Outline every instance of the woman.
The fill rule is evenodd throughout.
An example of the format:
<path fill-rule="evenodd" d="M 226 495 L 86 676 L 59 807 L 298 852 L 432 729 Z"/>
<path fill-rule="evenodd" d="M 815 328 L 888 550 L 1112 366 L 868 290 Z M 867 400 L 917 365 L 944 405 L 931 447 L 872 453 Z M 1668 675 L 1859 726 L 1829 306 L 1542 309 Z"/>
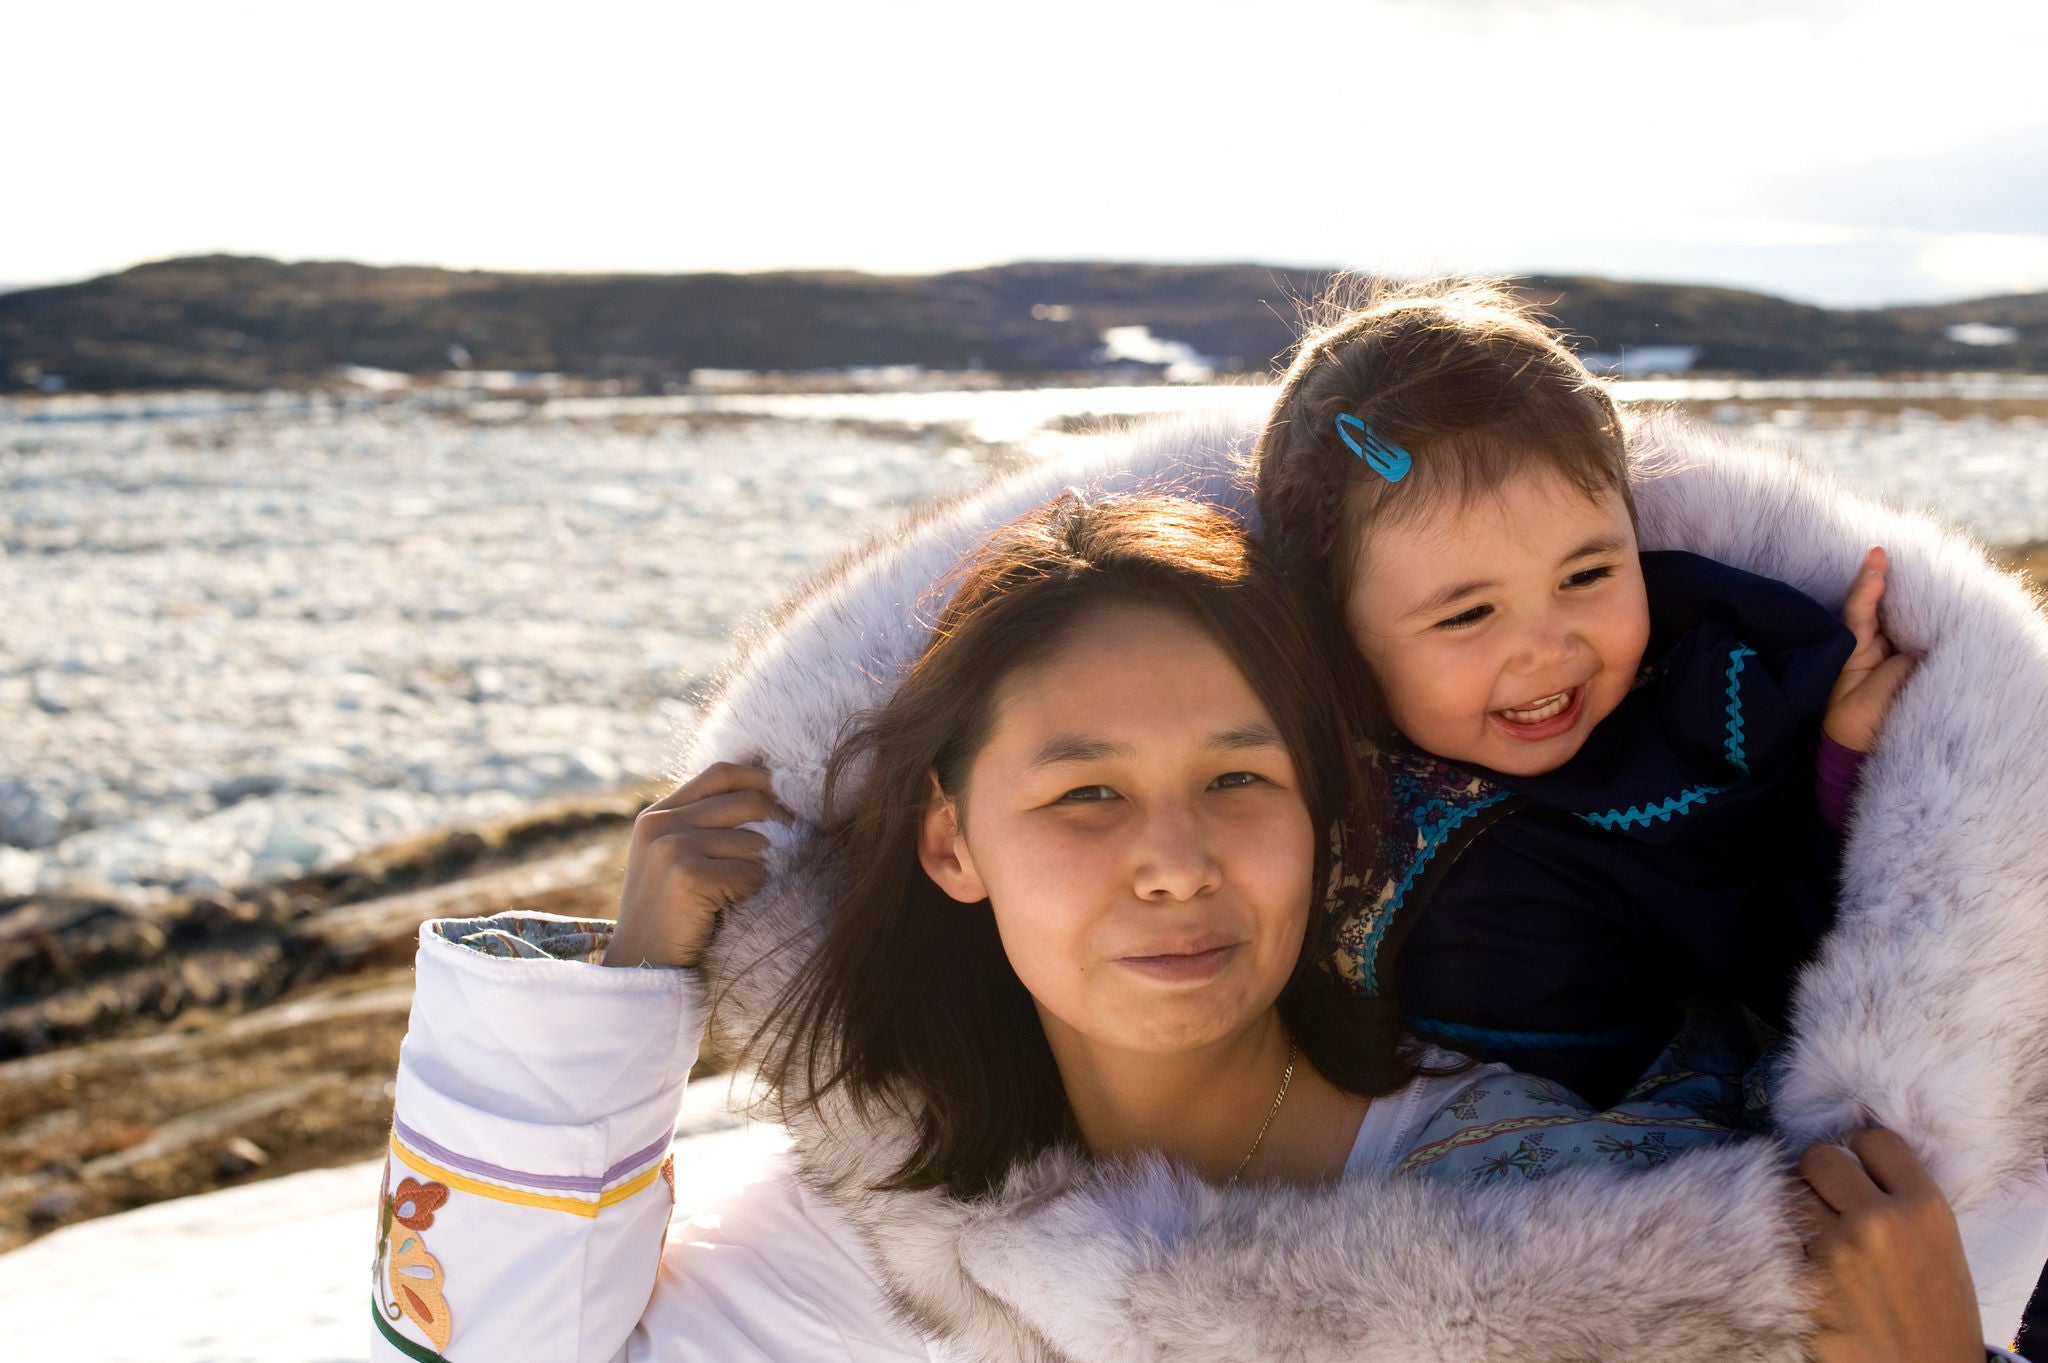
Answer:
<path fill-rule="evenodd" d="M 861 781 L 836 849 L 854 858 L 853 887 L 811 970 L 792 976 L 715 968 L 733 992 L 772 990 L 766 1058 L 820 1190 L 786 1178 L 752 1191 L 655 1262 L 667 1209 L 653 1182 L 682 1077 L 693 981 L 675 970 L 609 970 L 547 959 L 502 922 L 432 925 L 423 936 L 420 999 L 400 1081 L 378 1324 L 391 1351 L 428 1358 L 396 1319 L 455 1357 L 937 1357 L 954 1344 L 991 1356 L 1037 1356 L 1060 1319 L 1034 1311 L 1034 1282 L 1004 1273 L 1005 1200 L 1047 1188 L 1079 1168 L 1061 1146 L 1074 1138 L 1099 1157 L 1159 1150 L 1218 1184 L 1268 1184 L 1261 1205 L 1284 1200 L 1285 1185 L 1388 1187 L 1381 1179 L 1439 1108 L 1512 1078 L 1497 1071 L 1413 1077 L 1394 1031 L 1316 968 L 1319 842 L 1345 809 L 1343 731 L 1289 598 L 1247 565 L 1245 542 L 1196 512 L 1149 507 L 1132 520 L 1074 503 L 1027 524 L 1006 555 L 983 559 L 895 700 L 839 750 L 826 782 Z M 776 816 L 762 776 L 719 767 L 642 816 L 609 965 L 689 966 L 703 960 L 713 904 L 754 888 L 767 840 L 742 826 Z M 1816 1234 L 1851 1244 L 1870 1204 L 1860 1171 L 1835 1170 L 1821 1192 L 1849 1224 Z M 1693 1229 L 1664 1248 L 1708 1271 L 1736 1245 Z M 1350 1342 L 1355 1357 L 1404 1357 L 1425 1342 L 1400 1327 Z M 529 1011 L 535 985 L 582 1014 L 571 1032 Z M 954 1309 L 907 1327 L 884 1306 L 890 1290 L 903 1310 Z M 872 1261 L 861 1233 L 897 1235 L 888 1265 Z M 784 885 L 832 869 L 822 858 L 780 867 Z M 1448 1205 L 1418 1186 L 1392 1195 L 1411 1211 Z M 1942 1355 L 1976 1352 L 1950 1312 Z M 1776 1328 L 1796 1345 L 1798 1300 L 1786 1299 Z M 562 925 L 524 925 L 560 956 Z M 869 987 L 893 970 L 930 990 Z M 1294 1348 L 1285 1336 L 1235 1355 Z M 491 1156 L 528 1151 L 517 1170 Z M 1708 1174 L 1745 1176 L 1724 1158 Z"/>

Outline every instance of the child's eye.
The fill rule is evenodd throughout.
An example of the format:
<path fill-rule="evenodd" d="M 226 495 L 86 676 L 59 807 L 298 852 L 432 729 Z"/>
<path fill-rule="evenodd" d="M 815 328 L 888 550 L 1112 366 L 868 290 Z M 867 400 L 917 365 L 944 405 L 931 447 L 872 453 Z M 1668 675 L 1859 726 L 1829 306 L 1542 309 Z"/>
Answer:
<path fill-rule="evenodd" d="M 1452 616 L 1438 621 L 1433 628 L 1449 630 L 1465 628 L 1475 625 L 1492 613 L 1493 608 L 1488 605 L 1478 605 Z"/>
<path fill-rule="evenodd" d="M 1081 804 L 1107 802 L 1118 797 L 1114 789 L 1105 785 L 1091 785 L 1072 789 L 1060 795 L 1055 803 Z"/>
<path fill-rule="evenodd" d="M 1264 783 L 1265 779 L 1257 773 L 1240 771 L 1227 773 L 1216 778 L 1211 784 L 1211 788 L 1230 789 L 1240 789 Z"/>
<path fill-rule="evenodd" d="M 1586 569 L 1568 576 L 1562 585 L 1566 588 L 1586 587 L 1612 577 L 1615 570 L 1610 564 L 1598 567 Z"/>

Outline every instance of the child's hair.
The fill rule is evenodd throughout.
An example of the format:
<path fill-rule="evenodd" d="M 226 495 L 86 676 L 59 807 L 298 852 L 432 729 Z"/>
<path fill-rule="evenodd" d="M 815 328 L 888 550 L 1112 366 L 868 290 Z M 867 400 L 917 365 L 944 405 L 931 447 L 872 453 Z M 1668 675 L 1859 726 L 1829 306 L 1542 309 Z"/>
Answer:
<path fill-rule="evenodd" d="M 1358 547 L 1374 525 L 1444 503 L 1467 504 L 1533 467 L 1551 470 L 1591 496 L 1619 492 L 1632 515 L 1622 424 L 1611 394 L 1525 303 L 1492 280 L 1441 279 L 1410 285 L 1368 285 L 1355 307 L 1336 294 L 1318 306 L 1328 321 L 1308 331 L 1295 352 L 1254 454 L 1257 504 L 1268 541 L 1290 570 L 1305 570 L 1326 584 L 1340 609 L 1348 606 Z M 1345 435 L 1361 441 L 1361 427 L 1380 441 L 1406 450 L 1413 461 L 1400 481 L 1389 481 L 1347 445 Z M 1357 420 L 1346 433 L 1337 425 L 1340 414 Z"/>
<path fill-rule="evenodd" d="M 856 720 L 831 757 L 826 782 L 827 826 L 848 881 L 814 956 L 780 1001 L 754 1052 L 786 1112 L 811 1106 L 842 1086 L 862 1110 L 874 1104 L 916 1115 L 917 1148 L 882 1186 L 978 1196 L 998 1183 L 1013 1163 L 1071 1135 L 1071 1114 L 1035 1005 L 1006 959 L 989 906 L 956 904 L 923 872 L 916 845 L 931 773 L 956 802 L 993 722 L 992 699 L 1006 675 L 1049 654 L 1094 609 L 1125 603 L 1177 612 L 1212 636 L 1241 671 L 1283 735 L 1315 827 L 1339 841 L 1377 828 L 1354 761 L 1348 695 L 1327 609 L 1291 590 L 1240 527 L 1212 508 L 1173 498 L 1084 499 L 1070 492 L 999 531 L 967 565 L 922 654 L 887 705 Z M 1278 1006 L 1308 1061 L 1340 1088 L 1367 1095 L 1389 1092 L 1413 1075 L 1394 1002 L 1354 995 L 1325 966 L 1330 946 L 1323 900 L 1336 855 L 1317 859 L 1302 952 Z"/>

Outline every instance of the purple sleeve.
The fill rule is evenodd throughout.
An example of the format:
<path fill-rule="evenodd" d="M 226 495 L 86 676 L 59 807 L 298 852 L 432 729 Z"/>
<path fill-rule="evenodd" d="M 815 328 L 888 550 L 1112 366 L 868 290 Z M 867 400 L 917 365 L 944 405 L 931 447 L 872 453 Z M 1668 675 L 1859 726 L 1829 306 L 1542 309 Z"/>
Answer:
<path fill-rule="evenodd" d="M 1823 734 L 1820 739 L 1817 757 L 1815 790 L 1821 819 L 1838 836 L 1844 831 L 1853 794 L 1866 754 L 1846 748 Z"/>

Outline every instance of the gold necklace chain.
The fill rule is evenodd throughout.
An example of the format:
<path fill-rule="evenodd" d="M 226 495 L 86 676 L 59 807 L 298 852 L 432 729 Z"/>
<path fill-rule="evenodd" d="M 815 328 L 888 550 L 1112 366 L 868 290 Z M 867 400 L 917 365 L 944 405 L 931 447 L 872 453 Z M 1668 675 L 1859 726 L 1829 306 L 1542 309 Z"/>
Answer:
<path fill-rule="evenodd" d="M 1225 1185 L 1234 1187 L 1259 1148 L 1287 1094 L 1295 1068 L 1298 1050 L 1296 1043 L 1290 1038 L 1287 1062 L 1281 1083 L 1264 1121 L 1251 1146 Z"/>

